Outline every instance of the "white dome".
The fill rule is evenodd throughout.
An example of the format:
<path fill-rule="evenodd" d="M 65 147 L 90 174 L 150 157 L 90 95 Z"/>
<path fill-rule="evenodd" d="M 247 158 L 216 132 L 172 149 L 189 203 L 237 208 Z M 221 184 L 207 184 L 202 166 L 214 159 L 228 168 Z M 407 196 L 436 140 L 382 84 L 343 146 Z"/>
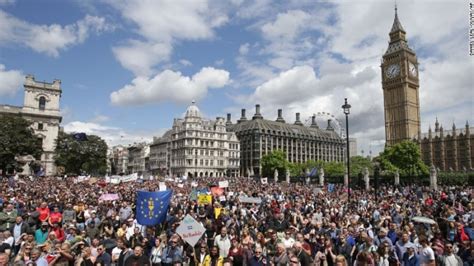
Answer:
<path fill-rule="evenodd" d="M 192 117 L 197 118 L 201 118 L 201 114 L 199 108 L 195 105 L 195 101 L 192 101 L 192 104 L 188 107 L 186 111 L 185 118 Z"/>

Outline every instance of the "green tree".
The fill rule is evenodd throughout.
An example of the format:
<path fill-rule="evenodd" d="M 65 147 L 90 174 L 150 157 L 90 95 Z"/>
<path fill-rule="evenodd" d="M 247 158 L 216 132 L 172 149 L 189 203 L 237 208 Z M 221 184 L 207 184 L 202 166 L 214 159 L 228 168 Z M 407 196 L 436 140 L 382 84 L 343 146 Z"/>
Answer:
<path fill-rule="evenodd" d="M 106 173 L 107 167 L 107 145 L 104 140 L 97 136 L 93 135 L 88 135 L 86 140 L 78 140 L 74 138 L 74 134 L 71 134 L 60 132 L 57 141 L 55 162 L 57 166 L 64 167 L 66 174 L 79 174 L 83 173 L 92 174 L 97 174 L 102 175 Z"/>
<path fill-rule="evenodd" d="M 346 169 L 345 164 L 341 162 L 336 162 L 332 161 L 330 162 L 326 162 L 324 165 L 324 171 L 326 176 L 331 177 L 343 177 Z"/>
<path fill-rule="evenodd" d="M 407 140 L 389 147 L 386 147 L 377 160 L 380 162 L 382 170 L 393 172 L 397 169 L 399 170 L 401 176 L 412 176 L 425 176 L 429 174 L 428 167 L 424 163 L 421 158 L 421 154 L 420 149 L 418 145 L 412 141 Z"/>
<path fill-rule="evenodd" d="M 285 176 L 287 167 L 291 166 L 290 165 L 286 159 L 286 153 L 280 150 L 275 150 L 270 153 L 266 155 L 263 156 L 261 160 L 262 169 L 262 173 L 264 177 L 273 177 L 274 173 L 274 170 L 277 169 L 279 174 L 279 178 L 281 178 Z"/>
<path fill-rule="evenodd" d="M 35 136 L 30 122 L 21 117 L 13 115 L 0 115 L 0 168 L 3 174 L 10 172 L 15 169 L 15 170 L 19 171 L 23 165 L 14 158 L 17 156 L 31 155 L 38 160 L 43 152 L 42 147 L 41 139 Z"/>
<path fill-rule="evenodd" d="M 364 168 L 367 167 L 369 171 L 369 173 L 372 173 L 373 171 L 372 167 L 373 168 L 371 160 L 369 158 L 361 156 L 354 156 L 350 158 L 350 166 L 351 176 L 354 177 L 358 176 L 361 173 L 363 173 Z"/>

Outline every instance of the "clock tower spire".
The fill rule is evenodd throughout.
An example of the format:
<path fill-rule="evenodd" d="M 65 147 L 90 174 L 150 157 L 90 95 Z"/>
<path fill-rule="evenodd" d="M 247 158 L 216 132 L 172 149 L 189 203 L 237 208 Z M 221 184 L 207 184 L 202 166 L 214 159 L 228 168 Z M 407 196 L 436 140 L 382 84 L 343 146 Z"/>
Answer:
<path fill-rule="evenodd" d="M 406 37 L 406 33 L 398 17 L 397 7 L 395 5 L 395 15 L 392 27 L 389 33 L 390 40 L 387 50 L 383 56 L 381 67 L 382 71 L 382 86 L 384 98 L 384 106 L 386 145 L 392 145 L 405 140 L 419 139 L 421 133 L 420 128 L 419 95 L 418 61 L 415 53 L 409 46 Z"/>

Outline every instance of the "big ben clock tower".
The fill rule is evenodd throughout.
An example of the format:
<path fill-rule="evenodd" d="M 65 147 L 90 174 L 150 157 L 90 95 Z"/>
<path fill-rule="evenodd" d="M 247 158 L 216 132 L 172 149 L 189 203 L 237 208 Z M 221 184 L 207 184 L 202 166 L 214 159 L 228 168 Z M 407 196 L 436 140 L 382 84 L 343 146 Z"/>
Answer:
<path fill-rule="evenodd" d="M 398 19 L 397 8 L 395 8 L 395 16 L 392 28 L 389 34 L 390 38 L 389 46 L 383 57 L 381 66 L 382 72 L 382 84 L 384 99 L 385 132 L 386 136 L 386 145 L 390 146 L 405 140 L 411 140 L 420 136 L 419 86 L 418 65 L 416 54 L 408 45 L 406 38 L 406 33 Z"/>

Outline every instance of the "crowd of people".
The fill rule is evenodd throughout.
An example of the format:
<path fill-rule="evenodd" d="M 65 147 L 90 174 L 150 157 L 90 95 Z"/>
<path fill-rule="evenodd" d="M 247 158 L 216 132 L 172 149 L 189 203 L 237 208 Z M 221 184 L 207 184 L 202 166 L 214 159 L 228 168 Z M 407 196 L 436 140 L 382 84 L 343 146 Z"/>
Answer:
<path fill-rule="evenodd" d="M 166 185 L 173 193 L 165 222 L 155 226 L 141 226 L 135 216 L 135 197 L 138 190 L 159 191 L 159 180 L 142 180 L 118 184 L 107 183 L 102 180 L 75 182 L 73 178 L 44 177 L 33 180 L 26 178 L 3 178 L 0 184 L 0 265 L 161 265 L 165 266 L 180 265 L 214 266 L 233 265 L 259 266 L 264 265 L 342 265 L 375 265 L 380 266 L 401 265 L 405 266 L 418 265 L 465 266 L 474 265 L 474 189 L 470 187 L 438 187 L 437 191 L 424 187 L 407 186 L 403 187 L 380 186 L 376 198 L 373 191 L 353 189 L 349 198 L 346 188 L 338 184 L 331 191 L 316 185 L 283 182 L 263 184 L 258 180 L 246 178 L 228 178 L 229 186 L 208 205 L 200 205 L 191 195 L 193 191 L 216 185 L 225 178 L 202 178 L 183 180 L 167 179 Z M 192 247 L 175 232 L 182 219 L 189 214 L 207 229 L 198 243 Z M 242 203 L 238 198 L 244 196 L 262 199 L 260 203 Z M 120 199 L 103 201 L 99 200 L 102 194 L 116 193 Z"/>

